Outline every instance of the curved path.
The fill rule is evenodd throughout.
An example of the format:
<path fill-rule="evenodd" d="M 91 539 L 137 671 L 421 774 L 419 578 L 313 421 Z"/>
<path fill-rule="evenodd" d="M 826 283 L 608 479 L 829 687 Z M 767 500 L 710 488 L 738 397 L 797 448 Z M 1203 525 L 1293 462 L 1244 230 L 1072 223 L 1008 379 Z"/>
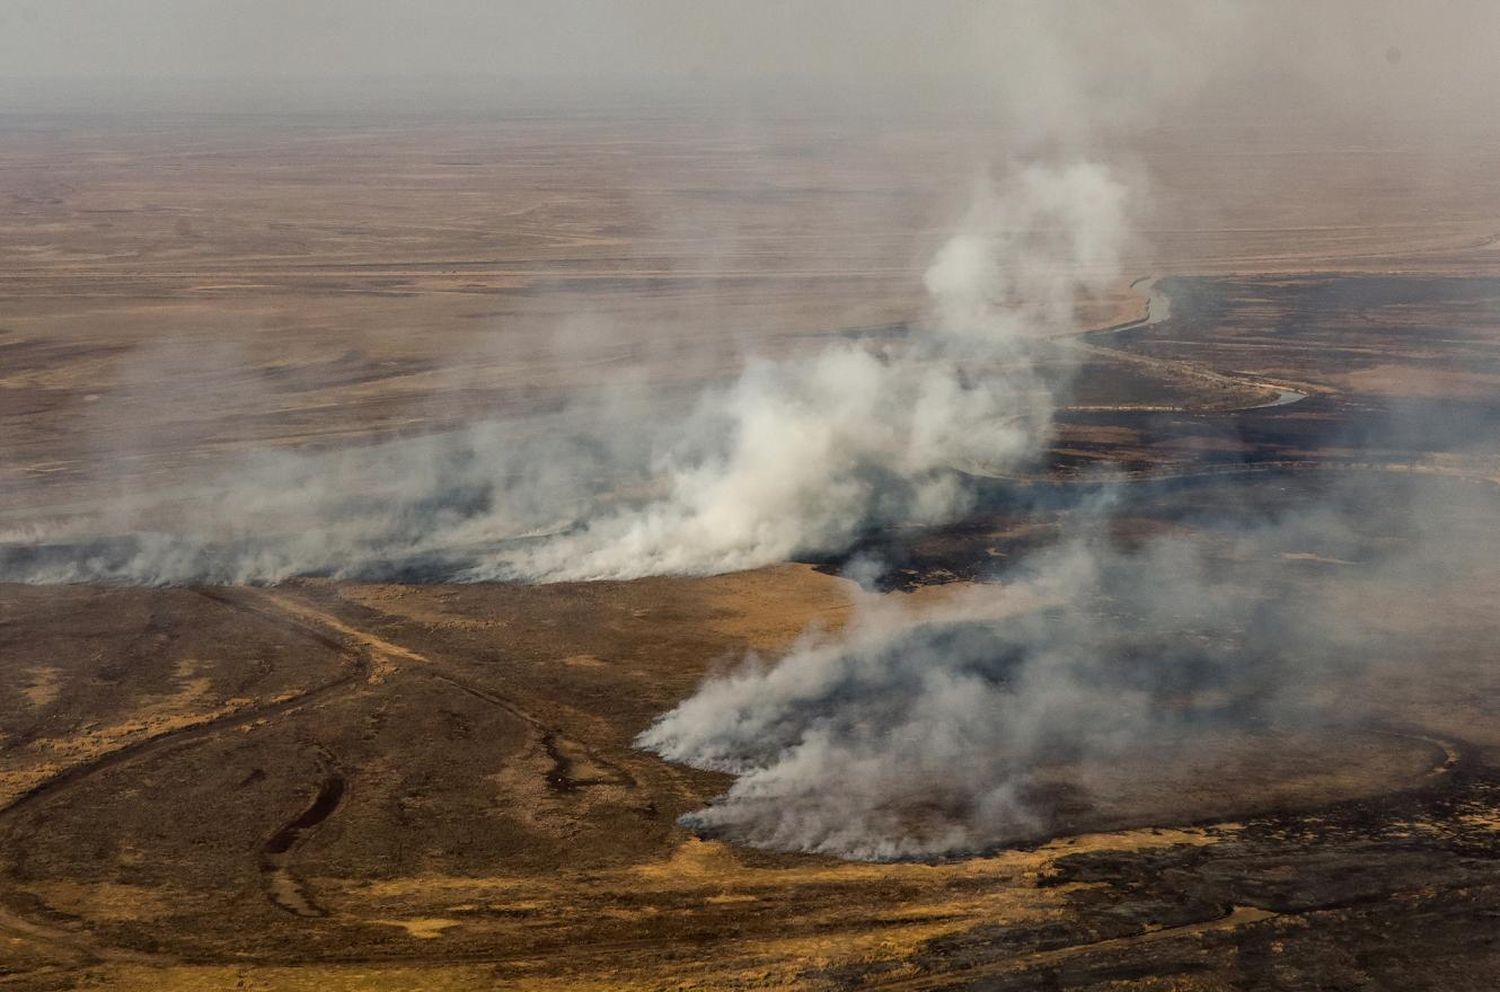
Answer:
<path fill-rule="evenodd" d="M 20 793 L 0 809 L 0 830 L 30 808 L 96 774 L 174 748 L 185 747 L 230 728 L 247 726 L 253 721 L 275 715 L 289 713 L 320 700 L 366 678 L 370 664 L 365 653 L 348 651 L 348 646 L 293 620 L 290 625 L 325 647 L 332 647 L 345 659 L 345 673 L 294 696 L 259 705 L 232 709 L 118 748 L 68 768 Z M 160 960 L 159 956 L 107 947 L 80 933 L 56 927 L 35 911 L 33 901 L 10 890 L 0 890 L 0 929 L 24 938 L 34 939 L 80 965 L 102 960 Z M 228 607 L 287 623 L 287 619 L 218 590 L 198 590 L 203 596 Z"/>
<path fill-rule="evenodd" d="M 557 730 L 510 699 L 441 671 L 442 665 L 417 652 L 355 627 L 283 592 L 236 590 L 233 596 L 216 590 L 208 598 L 292 624 L 324 645 L 337 645 L 349 664 L 349 671 L 297 697 L 220 717 L 146 741 L 69 770 L 0 811 L 0 820 L 96 772 L 177 744 L 185 745 L 221 730 L 242 725 L 269 713 L 286 712 L 373 677 L 394 659 L 424 666 L 423 674 L 500 707 L 528 723 L 540 737 L 544 749 L 558 741 Z M 1277 914 L 1254 906 L 1225 907 L 1221 915 L 1176 926 L 1025 953 L 955 971 L 909 976 L 877 987 L 896 989 L 937 989 L 984 978 L 1048 967 L 1078 956 L 1258 924 Z M 331 754 L 324 751 L 325 773 L 316 793 L 304 809 L 268 839 L 260 854 L 271 897 L 281 910 L 308 919 L 324 916 L 326 911 L 290 876 L 286 861 L 306 834 L 337 811 L 346 786 L 344 774 Z M 178 962 L 165 955 L 147 955 L 97 944 L 86 934 L 52 926 L 23 905 L 0 901 L 0 928 L 50 948 L 57 963 L 11 976 L 18 981 L 55 974 L 61 977 L 94 963 L 111 962 L 164 965 Z M 1434 764 L 1421 781 L 1400 791 L 1449 789 L 1460 776 L 1454 774 L 1468 759 L 1464 744 L 1436 737 L 1419 728 L 1392 727 L 1375 731 L 1420 741 L 1434 748 Z M 514 948 L 476 948 L 472 953 L 420 953 L 380 959 L 380 963 L 451 964 L 489 962 L 500 964 L 524 960 L 533 952 Z M 602 961 L 621 953 L 659 946 L 659 939 L 624 939 L 590 948 L 585 958 Z M 549 786 L 573 789 L 597 783 L 572 779 L 564 762 L 548 775 Z M 620 776 L 614 784 L 634 784 L 629 772 L 583 753 Z M 274 961 L 274 955 L 254 957 L 254 964 L 319 964 L 305 961 Z"/>
<path fill-rule="evenodd" d="M 1149 355 L 1093 344 L 1081 345 L 1085 351 L 1121 363 L 1149 368 L 1159 374 L 1200 382 L 1219 388 L 1252 387 L 1266 391 L 1268 398 L 1260 402 L 1231 407 L 1199 408 L 1177 405 L 1129 404 L 1067 406 L 1063 409 L 1072 412 L 1126 412 L 1233 413 L 1289 405 L 1307 399 L 1310 394 L 1288 384 L 1266 380 L 1257 373 L 1225 372 L 1209 369 L 1195 363 Z M 1168 320 L 1171 312 L 1170 297 L 1159 288 L 1160 276 L 1141 276 L 1131 283 L 1131 288 L 1142 288 L 1147 294 L 1145 317 L 1112 326 L 1081 331 L 1079 338 L 1100 337 L 1148 328 Z"/>
<path fill-rule="evenodd" d="M 260 867 L 267 894 L 273 905 L 296 916 L 310 918 L 327 916 L 326 912 L 314 899 L 301 880 L 291 872 L 290 855 L 305 834 L 323 823 L 338 809 L 346 791 L 347 779 L 330 752 L 320 747 L 320 756 L 325 767 L 325 776 L 310 805 L 298 816 L 281 827 L 262 847 Z"/>
<path fill-rule="evenodd" d="M 393 672 L 403 662 L 416 666 L 415 670 L 443 684 L 502 709 L 531 728 L 544 752 L 554 760 L 554 768 L 547 779 L 565 784 L 564 791 L 592 784 L 619 784 L 635 787 L 636 780 L 616 763 L 602 757 L 581 742 L 562 734 L 560 730 L 515 701 L 454 674 L 449 667 L 411 649 L 394 643 L 373 633 L 355 628 L 332 614 L 314 607 L 304 601 L 280 594 L 271 594 L 281 609 L 297 618 L 306 629 L 327 631 L 359 645 L 376 660 L 370 677 L 376 681 Z M 608 779 L 573 780 L 568 777 L 569 760 L 558 748 L 563 744 L 610 773 Z"/>
<path fill-rule="evenodd" d="M 500 708 L 528 725 L 552 766 L 544 778 L 550 791 L 569 794 L 595 785 L 639 786 L 634 775 L 508 698 L 452 674 L 427 656 L 355 627 L 284 592 L 244 588 L 199 588 L 194 591 L 214 602 L 294 629 L 320 645 L 333 649 L 345 660 L 345 671 L 333 679 L 288 698 L 211 715 L 198 722 L 137 741 L 70 767 L 25 791 L 0 808 L 0 830 L 37 804 L 103 771 L 201 741 L 225 730 L 247 727 L 268 717 L 290 713 L 361 684 L 379 684 L 404 662 L 424 676 Z M 291 869 L 290 858 L 306 834 L 338 811 L 347 787 L 347 777 L 331 752 L 318 748 L 325 772 L 307 807 L 266 840 L 260 851 L 260 867 L 269 900 L 280 910 L 310 920 L 328 915 Z M 103 944 L 86 933 L 53 925 L 45 909 L 29 896 L 0 888 L 0 932 L 42 945 L 61 962 L 0 978 L 0 984 L 106 961 L 171 964 L 169 956 L 130 951 Z M 578 779 L 569 752 L 582 756 L 604 774 Z M 668 784 L 685 790 L 672 767 L 665 765 Z"/>

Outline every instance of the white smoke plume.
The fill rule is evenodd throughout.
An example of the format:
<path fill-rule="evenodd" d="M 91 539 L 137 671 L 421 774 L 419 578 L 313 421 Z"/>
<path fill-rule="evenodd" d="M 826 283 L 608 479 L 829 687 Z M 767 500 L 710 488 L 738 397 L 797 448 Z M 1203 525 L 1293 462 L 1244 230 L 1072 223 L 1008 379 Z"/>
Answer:
<path fill-rule="evenodd" d="M 1485 538 L 1500 518 L 1494 494 L 1361 479 L 1304 507 L 1252 524 L 1231 497 L 1210 531 L 1174 533 L 1128 548 L 1107 535 L 1117 508 L 1093 507 L 1068 520 L 1067 539 L 993 582 L 964 589 L 936 610 L 907 606 L 900 595 L 866 598 L 851 625 L 839 635 L 813 634 L 775 663 L 753 656 L 719 674 L 640 735 L 636 744 L 669 760 L 737 776 L 729 791 L 682 822 L 701 833 L 758 847 L 875 860 L 956 856 L 1063 832 L 1128 824 L 1174 768 L 1213 765 L 1213 746 L 1237 735 L 1274 750 L 1274 734 L 1365 723 L 1358 681 L 1388 682 L 1395 671 L 1438 679 L 1445 636 L 1472 652 L 1473 634 L 1459 624 L 1436 638 L 1391 627 L 1349 606 L 1367 596 L 1421 606 L 1437 618 L 1481 575 L 1495 574 Z"/>
<path fill-rule="evenodd" d="M 916 612 L 890 600 L 868 602 L 847 633 L 808 641 L 774 666 L 751 657 L 739 670 L 713 680 L 642 734 L 636 744 L 671 760 L 739 776 L 726 795 L 683 821 L 691 828 L 753 846 L 875 860 L 960 854 L 1047 833 L 1049 770 L 1113 753 L 1171 715 L 1155 698 L 1154 686 L 1171 682 L 1173 665 L 1201 664 L 1201 656 L 1184 648 L 1182 617 L 1156 649 L 1148 679 L 1122 661 L 1131 648 L 1144 648 L 1151 618 L 1134 634 L 1096 613 L 1114 578 L 1100 548 L 1080 539 L 1032 564 L 1030 576 L 1011 583 L 975 587 L 935 614 Z M 1131 581 L 1203 588 L 1204 570 L 1179 548 L 1132 563 Z M 1251 608 L 1251 600 L 1225 597 L 1230 613 L 1215 620 L 1221 634 Z M 1214 596 L 1169 597 L 1200 609 Z"/>
<path fill-rule="evenodd" d="M 1103 165 L 1079 163 L 1021 168 L 1002 185 L 982 192 L 961 230 L 938 252 L 925 277 L 932 314 L 903 340 L 871 345 L 840 341 L 811 354 L 780 361 L 751 360 L 736 383 L 706 391 L 685 423 L 644 425 L 608 416 L 567 440 L 560 430 L 513 437 L 502 423 L 479 424 L 456 434 L 325 456 L 268 456 L 245 466 L 180 513 L 165 514 L 160 498 L 139 508 L 174 525 L 157 531 L 122 510 L 101 531 L 129 536 L 100 542 L 100 521 L 83 521 L 15 539 L 0 554 L 0 577 L 21 581 L 272 582 L 299 575 L 551 581 L 730 571 L 845 548 L 872 527 L 947 522 L 967 508 L 963 467 L 1011 468 L 1039 452 L 1049 435 L 1053 401 L 1038 362 L 1064 356 L 1079 294 L 1098 291 L 1117 279 L 1127 228 L 1127 190 Z M 657 494 L 634 500 L 623 489 Z"/>
<path fill-rule="evenodd" d="M 732 389 L 706 398 L 699 411 L 701 422 L 722 425 L 707 439 L 669 452 L 665 466 L 671 492 L 662 500 L 585 523 L 580 532 L 546 542 L 520 562 L 507 562 L 477 574 L 505 578 L 514 569 L 529 578 L 622 578 L 655 573 L 702 573 L 748 568 L 805 553 L 839 550 L 872 526 L 949 521 L 967 505 L 957 467 L 978 464 L 1010 468 L 1037 451 L 1048 435 L 1053 402 L 1035 364 L 1039 347 L 1049 338 L 1072 328 L 1078 292 L 1101 289 L 1118 276 L 1125 229 L 1125 190 L 1103 167 L 1082 162 L 1060 169 L 1028 167 L 1001 194 L 983 196 L 965 230 L 944 245 L 925 276 L 934 311 L 933 325 L 917 338 L 879 351 L 850 344 L 832 346 L 804 361 L 754 364 Z"/>

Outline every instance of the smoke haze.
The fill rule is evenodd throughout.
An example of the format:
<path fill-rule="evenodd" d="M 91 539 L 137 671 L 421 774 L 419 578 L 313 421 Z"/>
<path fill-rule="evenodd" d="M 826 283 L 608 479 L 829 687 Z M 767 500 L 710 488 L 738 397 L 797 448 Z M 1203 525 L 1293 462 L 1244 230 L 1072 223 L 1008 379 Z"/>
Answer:
<path fill-rule="evenodd" d="M 1119 283 L 1142 216 L 1155 211 L 1139 148 L 1160 121 L 1289 123 L 1491 127 L 1500 6 L 1468 3 L 1125 3 L 693 2 L 193 3 L 170 0 L 76 6 L 0 1 L 0 64 L 31 81 L 8 89 L 2 109 L 130 104 L 238 110 L 331 105 L 411 112 L 521 106 L 563 90 L 581 106 L 660 111 L 700 97 L 713 108 L 754 106 L 767 91 L 799 109 L 807 98 L 828 114 L 938 116 L 988 131 L 934 167 L 993 146 L 1008 165 L 985 177 L 924 267 L 925 314 L 900 332 L 822 343 L 790 356 L 748 353 L 742 370 L 665 409 L 635 383 L 528 421 L 476 419 L 442 433 L 307 455 L 263 450 L 177 489 L 131 490 L 78 514 L 58 513 L 0 537 L 0 582 L 271 583 L 303 575 L 376 580 L 545 582 L 721 572 L 849 550 L 872 531 L 955 522 L 972 507 L 973 476 L 1025 469 L 1045 451 L 1079 347 L 1070 341 L 1080 302 Z M 781 662 L 750 658 L 662 717 L 637 742 L 667 759 L 738 776 L 726 795 L 686 820 L 693 828 L 761 847 L 873 859 L 956 854 L 1046 833 L 1110 768 L 1152 748 L 1169 765 L 1213 734 L 1328 725 L 1358 714 L 1315 704 L 1324 674 L 1371 670 L 1372 639 L 1287 577 L 1283 558 L 1315 543 L 1325 558 L 1369 565 L 1361 581 L 1421 592 L 1425 580 L 1485 552 L 1485 540 L 1460 548 L 1427 540 L 1429 520 L 1470 503 L 1424 495 L 1383 534 L 1418 550 L 1386 550 L 1336 501 L 1210 540 L 1178 535 L 1124 548 L 1108 537 L 1118 495 L 1067 519 L 1067 540 L 929 612 L 872 598 L 841 637 L 810 636 Z M 1382 490 L 1358 488 L 1357 505 L 1383 502 Z"/>
<path fill-rule="evenodd" d="M 1497 80 L 1489 41 L 1500 27 L 1500 11 L 1484 2 L 1403 3 L 1398 0 L 1242 3 L 1165 0 L 1153 3 L 940 0 L 919 5 L 893 0 L 739 3 L 728 0 L 581 0 L 562 6 L 535 0 L 352 3 L 345 0 L 249 4 L 171 0 L 78 5 L 8 0 L 0 4 L 0 62 L 9 76 L 46 80 L 45 87 L 11 86 L 7 101 L 21 106 L 60 97 L 59 80 L 109 80 L 89 100 L 156 99 L 260 108 L 399 100 L 411 109 L 497 98 L 528 81 L 607 94 L 623 77 L 682 92 L 712 89 L 724 95 L 782 86 L 862 102 L 864 90 L 932 109 L 960 104 L 1000 114 L 1039 137 L 1096 138 L 1101 124 L 1148 125 L 1163 106 L 1260 104 L 1269 116 L 1326 109 L 1387 119 L 1440 112 L 1472 121 L 1487 113 Z M 375 84 L 374 76 L 403 82 L 394 88 Z"/>
<path fill-rule="evenodd" d="M 1011 567 L 996 582 L 963 589 L 934 609 L 907 605 L 900 596 L 868 597 L 848 630 L 836 637 L 815 634 L 775 664 L 754 657 L 704 683 L 698 693 L 658 720 L 636 743 L 671 760 L 738 776 L 727 794 L 683 821 L 696 831 L 760 847 L 875 860 L 959 855 L 1056 833 L 1131 824 L 1132 791 L 1168 788 L 1180 768 L 1220 761 L 1226 741 L 1244 734 L 1268 751 L 1287 746 L 1281 735 L 1372 725 L 1384 734 L 1362 686 L 1416 670 L 1439 681 L 1443 645 L 1467 636 L 1462 626 L 1419 636 L 1387 627 L 1371 614 L 1370 603 L 1392 601 L 1443 617 L 1477 575 L 1492 575 L 1485 536 L 1500 520 L 1491 491 L 1374 477 L 1350 479 L 1309 505 L 1237 506 L 1230 489 L 1225 509 L 1197 522 L 1200 529 L 1126 545 L 1109 537 L 1109 526 L 1130 495 L 1122 488 L 1067 517 L 1060 543 Z"/>
<path fill-rule="evenodd" d="M 164 512 L 160 497 L 144 499 L 145 517 L 177 517 L 172 531 L 151 532 L 127 505 L 112 510 L 101 535 L 95 520 L 12 535 L 0 575 L 14 581 L 273 582 L 299 575 L 547 581 L 709 573 L 756 567 L 796 555 L 840 551 L 873 527 L 948 522 L 967 507 L 960 468 L 1012 469 L 1037 453 L 1048 439 L 1053 399 L 1037 365 L 1044 353 L 1055 377 L 1066 363 L 1078 294 L 1098 292 L 1118 278 L 1127 229 L 1127 190 L 1100 164 L 1023 167 L 996 189 L 985 188 L 959 232 L 941 249 L 926 275 L 932 319 L 907 339 L 879 346 L 840 342 L 792 361 L 752 361 L 737 382 L 702 395 L 688 418 L 675 425 L 621 420 L 615 407 L 596 412 L 570 440 L 566 420 L 527 442 L 502 423 L 480 424 L 453 434 L 322 456 L 267 455 L 235 469 L 230 480 L 197 495 L 186 515 Z M 631 500 L 630 488 L 663 495 Z"/>

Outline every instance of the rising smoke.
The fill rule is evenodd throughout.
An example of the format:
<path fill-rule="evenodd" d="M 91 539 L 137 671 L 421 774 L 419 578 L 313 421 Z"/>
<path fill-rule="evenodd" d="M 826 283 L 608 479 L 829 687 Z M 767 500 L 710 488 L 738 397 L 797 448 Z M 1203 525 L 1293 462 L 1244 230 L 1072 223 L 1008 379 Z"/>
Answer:
<path fill-rule="evenodd" d="M 1134 792 L 1166 789 L 1182 767 L 1211 767 L 1227 741 L 1242 737 L 1262 752 L 1279 748 L 1278 735 L 1359 727 L 1390 734 L 1360 699 L 1364 682 L 1438 675 L 1445 643 L 1470 639 L 1468 631 L 1388 626 L 1370 613 L 1378 602 L 1446 618 L 1480 575 L 1493 576 L 1486 537 L 1500 521 L 1500 506 L 1489 489 L 1371 478 L 1352 478 L 1306 505 L 1287 505 L 1268 516 L 1236 503 L 1235 488 L 1218 494 L 1225 507 L 1195 527 L 1132 545 L 1109 536 L 1125 492 L 1071 514 L 1060 543 L 1013 566 L 998 580 L 962 589 L 934 609 L 907 605 L 900 596 L 867 596 L 847 631 L 812 635 L 775 664 L 752 655 L 656 721 L 636 743 L 673 761 L 737 776 L 727 793 L 682 821 L 701 833 L 759 847 L 873 860 L 961 855 L 1065 831 L 1131 824 L 1143 808 Z"/>
<path fill-rule="evenodd" d="M 1012 146 L 1049 155 L 982 188 L 960 230 L 940 248 L 926 273 L 929 314 L 898 341 L 838 342 L 790 359 L 752 359 L 737 380 L 708 388 L 685 417 L 654 418 L 629 403 L 568 411 L 524 431 L 503 420 L 367 448 L 312 455 L 263 453 L 188 491 L 141 495 L 83 516 L 0 536 L 0 581 L 272 582 L 303 575 L 372 579 L 557 581 L 725 571 L 847 548 L 872 529 L 955 520 L 970 504 L 967 469 L 1006 472 L 1045 448 L 1078 298 L 1118 279 L 1132 205 L 1118 170 L 1095 163 L 1102 134 L 1151 126 L 1160 110 L 1207 86 L 1221 62 L 1239 67 L 1218 95 L 1228 105 L 1304 101 L 1311 79 L 1338 104 L 1421 117 L 1440 104 L 1488 107 L 1490 88 L 1467 85 L 1467 71 L 1493 62 L 1483 29 L 1455 33 L 1412 5 L 1295 5 L 1163 4 L 944 4 L 941 17 L 914 3 L 791 5 L 714 4 L 733 20 L 693 19 L 706 5 L 637 3 L 623 16 L 598 3 L 592 33 L 553 24 L 555 4 L 530 5 L 559 38 L 590 41 L 561 59 L 570 68 L 624 52 L 606 15 L 659 26 L 645 52 L 690 80 L 712 62 L 693 52 L 729 52 L 728 70 L 763 76 L 840 53 L 832 75 L 900 65 L 898 90 L 958 60 L 961 70 L 941 94 L 996 105 Z M 1124 550 L 1107 539 L 1108 508 L 1070 520 L 1068 541 L 932 612 L 872 599 L 839 637 L 811 636 L 779 664 L 751 658 L 661 718 L 639 741 L 666 758 L 739 776 L 725 796 L 687 819 L 692 827 L 762 847 L 872 858 L 952 854 L 1047 832 L 1073 801 L 1061 769 L 1099 772 L 1149 741 L 1162 755 L 1191 751 L 1206 731 L 1321 719 L 1287 685 L 1367 655 L 1372 641 L 1318 601 L 1297 599 L 1271 549 L 1300 550 L 1309 534 L 1343 533 L 1348 520 L 1322 512 L 1239 534 L 1233 550 L 1175 536 Z M 1439 572 L 1436 555 L 1382 562 L 1378 573 L 1416 589 Z M 562 50 L 513 31 L 514 11 L 485 4 L 520 57 Z M 470 30 L 455 38 L 477 66 L 495 62 L 491 38 Z M 84 63 L 141 50 L 104 31 Z M 695 33 L 775 42 L 750 46 L 691 44 Z M 268 22 L 310 44 L 320 39 L 276 15 Z M 234 31 L 234 50 L 284 54 L 286 44 L 244 45 Z M 1382 54 L 1399 41 L 1409 52 L 1400 72 Z M 329 47 L 317 42 L 303 58 L 321 68 Z M 1449 551 L 1444 568 L 1489 545 Z M 1370 564 L 1369 548 L 1330 556 Z M 402 43 L 411 32 L 383 30 L 381 39 Z M 862 18 L 864 43 L 846 29 Z M 57 51 L 81 51 L 72 36 Z"/>
<path fill-rule="evenodd" d="M 1118 278 L 1125 228 L 1125 189 L 1099 165 L 1080 163 L 1061 168 L 1027 167 L 1003 191 L 980 198 L 964 230 L 943 247 L 925 276 L 934 318 L 911 339 L 880 350 L 837 344 L 806 360 L 754 364 L 732 389 L 706 397 L 697 419 L 716 426 L 709 436 L 669 451 L 662 466 L 671 492 L 662 500 L 583 522 L 577 531 L 543 543 L 523 558 L 474 569 L 476 577 L 547 579 L 625 578 L 656 573 L 708 573 L 752 567 L 802 554 L 841 550 L 871 527 L 950 521 L 967 506 L 960 467 L 1012 468 L 1038 451 L 1048 436 L 1053 400 L 1038 368 L 1039 354 L 1066 348 L 1056 337 L 1072 328 L 1078 291 L 1099 291 Z"/>
<path fill-rule="evenodd" d="M 320 456 L 262 455 L 170 515 L 161 498 L 115 509 L 100 538 L 100 520 L 85 520 L 12 536 L 0 556 L 0 577 L 13 581 L 273 582 L 296 576 L 551 581 L 710 573 L 754 567 L 797 555 L 840 551 L 872 528 L 949 521 L 968 505 L 962 468 L 1012 469 L 1037 453 L 1048 438 L 1053 404 L 1050 386 L 1066 366 L 1078 295 L 1101 290 L 1118 278 L 1126 233 L 1127 190 L 1103 166 L 1080 161 L 1060 166 L 1029 165 L 979 197 L 960 231 L 942 247 L 926 275 L 932 315 L 901 341 L 870 345 L 842 341 L 790 360 L 752 360 L 737 381 L 701 395 L 691 416 L 674 424 L 629 426 L 610 414 L 569 435 L 566 426 L 527 440 L 495 421 L 451 434 Z M 174 518 L 171 530 L 144 527 L 140 515 Z M 658 495 L 630 500 L 630 489 Z"/>

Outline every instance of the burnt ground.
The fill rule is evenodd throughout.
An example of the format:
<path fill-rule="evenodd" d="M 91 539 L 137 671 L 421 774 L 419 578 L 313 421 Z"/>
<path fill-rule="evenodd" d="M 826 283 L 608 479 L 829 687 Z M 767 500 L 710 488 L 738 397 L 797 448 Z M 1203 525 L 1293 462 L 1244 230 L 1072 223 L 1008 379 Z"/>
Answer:
<path fill-rule="evenodd" d="M 861 553 L 894 562 L 888 586 L 981 575 L 997 554 L 1020 555 L 1055 539 L 1057 514 L 1109 498 L 1163 520 L 1187 511 L 1191 502 L 1272 513 L 1276 504 L 1365 489 L 1365 501 L 1380 507 L 1403 500 L 1401 479 L 1439 477 L 1482 492 L 1500 481 L 1500 350 L 1495 347 L 1500 279 L 1326 276 L 1219 279 L 1170 277 L 1157 285 L 1171 296 L 1170 318 L 1086 335 L 1090 348 L 1057 420 L 1057 441 L 1021 478 L 976 477 L 977 511 L 955 526 L 933 531 L 873 534 L 851 554 L 815 563 L 833 572 Z M 1290 498 L 1241 497 L 1247 483 L 1276 489 Z M 1121 379 L 1115 353 L 1127 356 L 1132 376 Z M 1292 402 L 1275 403 L 1279 389 L 1297 392 Z"/>
<path fill-rule="evenodd" d="M 874 535 L 855 554 L 885 559 L 887 596 L 942 597 L 944 584 L 1012 575 L 1110 505 L 1102 538 L 1126 553 L 1166 534 L 1202 536 L 1221 570 L 1276 569 L 1283 597 L 1337 606 L 1372 647 L 1371 664 L 1307 686 L 1309 708 L 1341 707 L 1347 717 L 1308 728 L 1269 727 L 1207 746 L 1196 762 L 1149 753 L 1060 805 L 1045 837 L 936 864 L 864 864 L 752 851 L 692 836 L 675 822 L 725 789 L 728 777 L 676 767 L 631 748 L 632 738 L 715 668 L 752 650 L 777 656 L 810 624 L 835 629 L 849 618 L 848 556 L 733 576 L 546 587 L 295 583 L 272 589 L 0 587 L 0 981 L 11 988 L 482 989 L 500 988 L 1489 989 L 1500 986 L 1500 745 L 1495 604 L 1500 568 L 1490 557 L 1494 518 L 1498 284 L 1490 279 L 1314 277 L 1169 280 L 1170 318 L 1089 338 L 1090 354 L 1049 455 L 1020 478 L 976 478 L 976 512 L 953 528 Z M 1407 540 L 1430 540 L 1438 566 L 1418 575 L 1381 569 Z M 1330 507 L 1343 525 L 1278 525 Z M 1256 406 L 1280 387 L 1307 394 L 1294 404 Z M 1422 530 L 1408 524 L 1428 507 L 1442 508 Z"/>
<path fill-rule="evenodd" d="M 1072 890 L 1065 921 L 1031 926 L 992 925 L 930 942 L 919 956 L 925 975 L 888 981 L 877 970 L 844 970 L 828 976 L 846 987 L 1006 989 L 1071 988 L 1214 989 L 1433 989 L 1489 987 L 1500 964 L 1500 889 L 1495 874 L 1497 851 L 1488 817 L 1500 785 L 1495 776 L 1460 758 L 1440 784 L 1373 799 L 1334 804 L 1305 815 L 1281 814 L 1244 819 L 1216 843 L 1202 847 L 1177 846 L 1150 853 L 1107 851 L 1062 856 L 1039 885 Z"/>

